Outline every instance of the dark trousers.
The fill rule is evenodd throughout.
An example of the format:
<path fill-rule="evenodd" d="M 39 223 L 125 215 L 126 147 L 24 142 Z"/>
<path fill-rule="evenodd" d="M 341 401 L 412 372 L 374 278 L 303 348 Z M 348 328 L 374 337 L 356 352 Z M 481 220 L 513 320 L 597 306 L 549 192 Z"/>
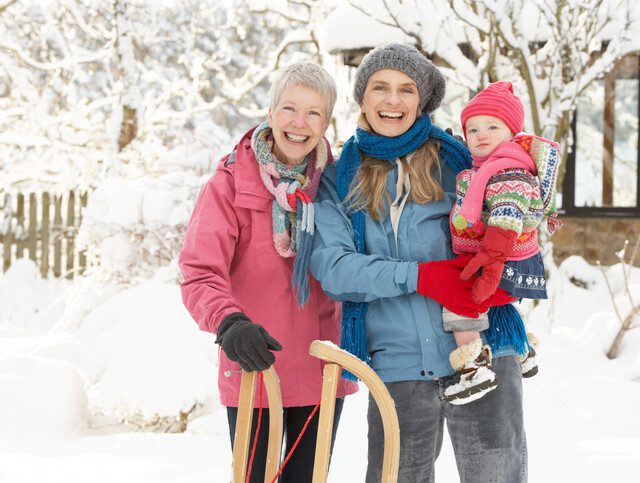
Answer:
<path fill-rule="evenodd" d="M 280 483 L 311 483 L 312 481 L 319 413 L 319 408 L 304 433 L 291 457 L 285 466 L 279 479 Z M 290 450 L 315 406 L 305 406 L 301 407 L 288 407 L 283 409 L 283 419 L 284 439 L 286 448 L 282 455 L 283 461 Z M 263 409 L 259 435 L 251 473 L 250 483 L 263 483 L 267 452 L 269 419 L 269 409 Z M 228 420 L 232 447 L 234 442 L 238 408 L 234 407 L 227 407 Z M 343 398 L 337 398 L 335 408 L 331 446 L 332 450 L 344 400 Z M 252 424 L 250 449 L 252 448 L 258 419 L 258 409 L 254 409 Z"/>

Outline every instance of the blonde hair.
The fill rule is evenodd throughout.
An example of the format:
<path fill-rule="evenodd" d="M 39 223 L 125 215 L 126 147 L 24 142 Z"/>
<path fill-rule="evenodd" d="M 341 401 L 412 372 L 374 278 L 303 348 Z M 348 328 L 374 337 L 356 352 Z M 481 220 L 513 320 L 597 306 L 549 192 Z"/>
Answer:
<path fill-rule="evenodd" d="M 366 209 L 373 220 L 378 221 L 382 219 L 386 201 L 390 205 L 392 201 L 391 197 L 386 189 L 386 183 L 389 171 L 394 167 L 389 161 L 374 159 L 362 153 L 362 160 L 345 201 L 350 210 Z M 442 171 L 439 154 L 439 143 L 428 138 L 425 143 L 413 153 L 410 164 L 404 157 L 400 158 L 404 172 L 408 173 L 411 186 L 409 200 L 420 204 L 443 199 L 444 191 L 435 176 L 436 171 L 441 179 Z M 362 113 L 358 120 L 358 126 L 370 132 L 374 132 Z"/>

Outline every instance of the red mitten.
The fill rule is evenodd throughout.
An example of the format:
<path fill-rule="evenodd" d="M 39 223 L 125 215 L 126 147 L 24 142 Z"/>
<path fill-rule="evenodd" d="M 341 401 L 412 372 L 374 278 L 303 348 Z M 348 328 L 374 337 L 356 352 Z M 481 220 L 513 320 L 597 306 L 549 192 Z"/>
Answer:
<path fill-rule="evenodd" d="M 475 283 L 472 291 L 475 302 L 481 302 L 485 300 L 496 291 L 502 275 L 505 261 L 512 253 L 518 235 L 515 231 L 507 230 L 493 226 L 489 226 L 486 231 L 483 238 L 480 251 L 468 264 L 462 272 L 461 278 L 466 281 L 482 267 L 482 273 Z"/>
<path fill-rule="evenodd" d="M 480 312 L 486 312 L 487 306 L 474 301 L 471 292 L 475 278 L 471 280 L 461 280 L 461 273 L 462 264 L 459 259 L 420 263 L 418 267 L 418 279 L 417 292 L 435 300 L 454 313 L 468 317 L 477 318 Z"/>
<path fill-rule="evenodd" d="M 495 292 L 491 295 L 484 301 L 482 303 L 489 307 L 493 307 L 505 305 L 517 301 L 518 297 L 511 296 L 508 292 L 501 288 L 497 288 Z"/>

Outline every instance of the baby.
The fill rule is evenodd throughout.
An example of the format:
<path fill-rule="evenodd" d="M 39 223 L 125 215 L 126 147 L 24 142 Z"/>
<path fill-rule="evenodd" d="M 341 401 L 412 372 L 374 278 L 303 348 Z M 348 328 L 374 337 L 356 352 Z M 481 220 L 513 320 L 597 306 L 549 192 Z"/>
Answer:
<path fill-rule="evenodd" d="M 481 273 L 473 286 L 472 295 L 477 302 L 482 302 L 497 290 L 505 290 L 515 301 L 522 298 L 547 299 L 545 273 L 538 243 L 538 226 L 546 219 L 550 233 L 558 224 L 555 207 L 555 185 L 558 167 L 558 144 L 536 136 L 522 134 L 525 113 L 523 103 L 513 92 L 512 84 L 508 82 L 492 83 L 472 99 L 464 108 L 461 115 L 462 129 L 473 159 L 472 168 L 459 173 L 456 179 L 456 202 L 450 216 L 453 250 L 458 255 L 474 254 L 460 276 L 466 280 L 481 269 Z M 479 319 L 469 319 L 444 310 L 443 319 L 445 329 L 453 332 L 458 347 L 450 355 L 451 366 L 460 373 L 460 381 L 445 390 L 445 400 L 455 404 L 462 404 L 478 399 L 497 386 L 495 374 L 491 368 L 491 348 L 481 340 L 480 332 L 490 327 L 485 313 Z M 528 334 L 527 352 L 520 355 L 523 377 L 531 377 L 538 372 L 534 347 L 536 343 L 532 334 Z"/>

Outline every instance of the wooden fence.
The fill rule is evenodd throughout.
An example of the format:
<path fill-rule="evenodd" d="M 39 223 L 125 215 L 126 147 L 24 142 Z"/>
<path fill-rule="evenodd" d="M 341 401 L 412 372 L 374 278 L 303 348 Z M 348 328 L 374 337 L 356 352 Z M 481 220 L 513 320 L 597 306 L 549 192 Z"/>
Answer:
<path fill-rule="evenodd" d="M 76 249 L 75 240 L 87 202 L 88 196 L 87 192 L 78 192 L 72 191 L 60 194 L 40 193 L 10 193 L 0 191 L 0 253 L 2 257 L 3 272 L 7 270 L 15 259 L 28 257 L 37 263 L 42 276 L 46 278 L 50 276 L 71 278 L 84 272 L 86 261 L 84 254 Z"/>

